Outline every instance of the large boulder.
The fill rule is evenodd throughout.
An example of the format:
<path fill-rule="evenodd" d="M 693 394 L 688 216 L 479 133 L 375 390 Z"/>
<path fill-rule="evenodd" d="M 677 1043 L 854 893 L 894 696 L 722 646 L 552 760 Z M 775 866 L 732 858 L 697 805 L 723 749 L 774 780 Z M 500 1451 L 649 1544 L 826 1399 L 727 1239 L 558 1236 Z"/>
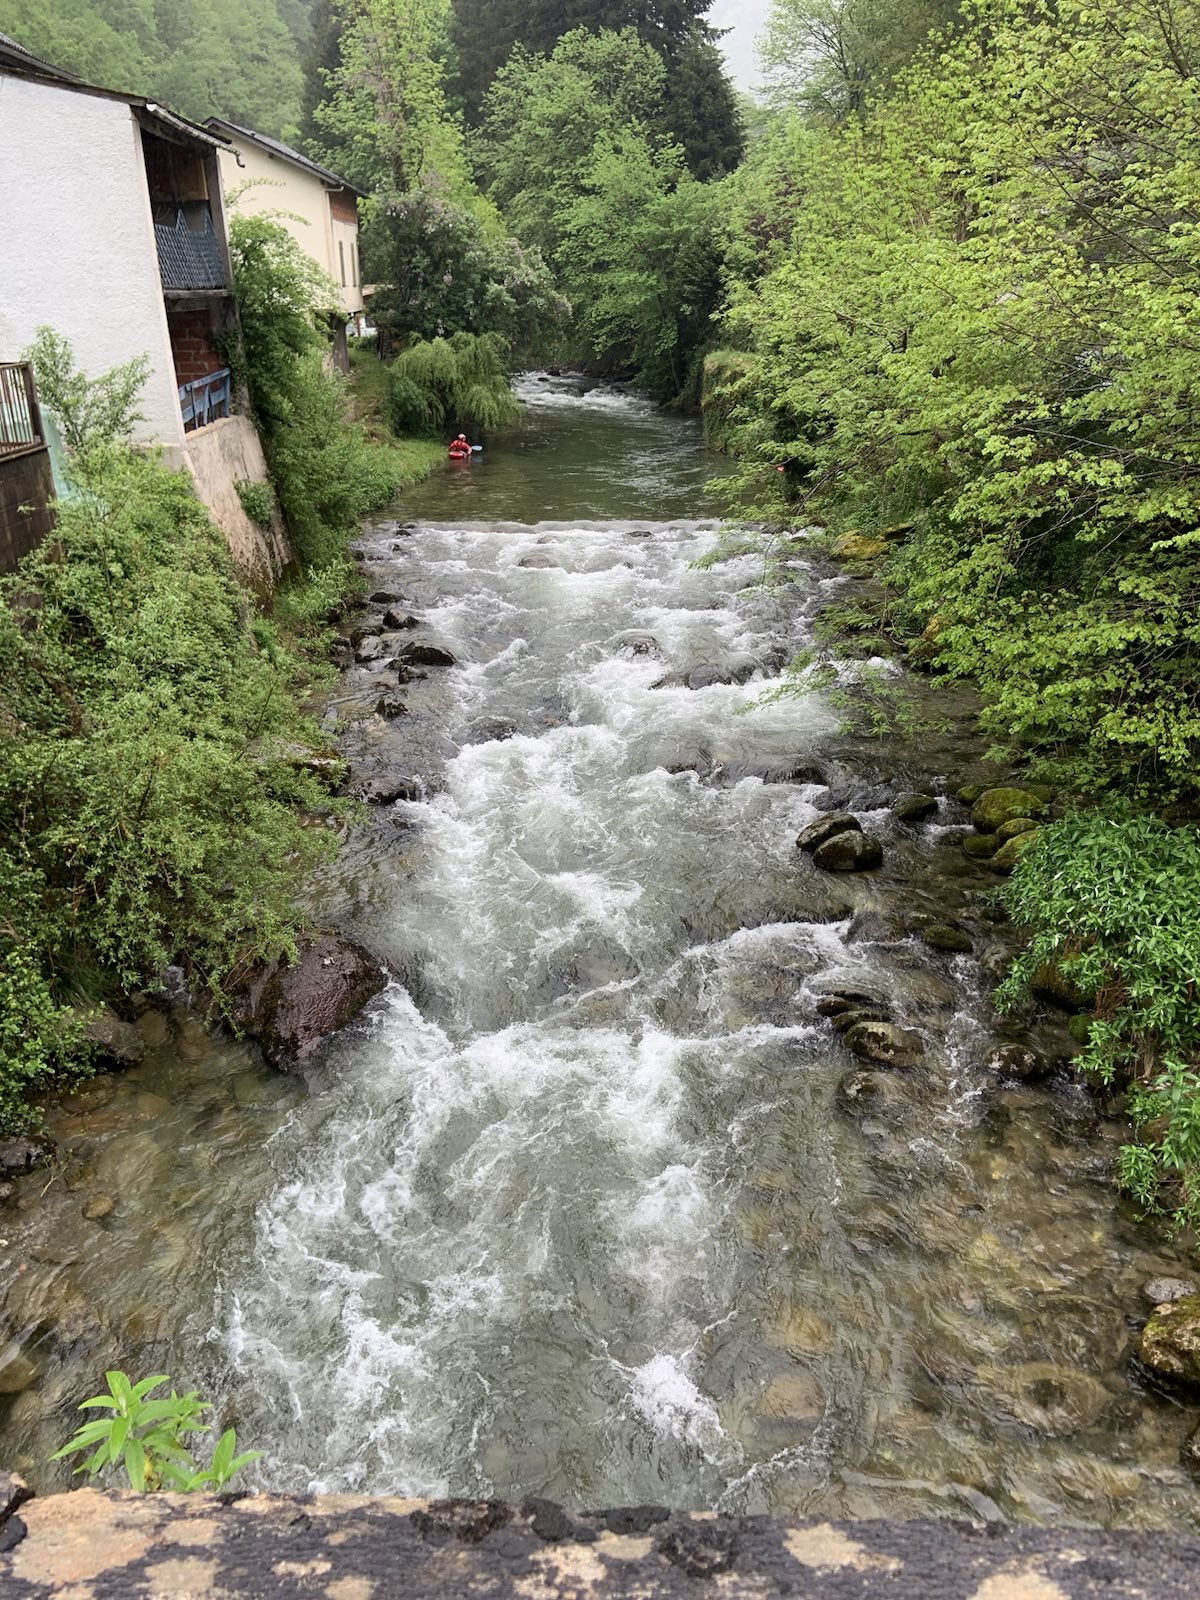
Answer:
<path fill-rule="evenodd" d="M 1006 822 L 1016 818 L 1037 819 L 1045 814 L 1046 806 L 1042 799 L 1031 790 L 1008 786 L 1003 786 L 983 791 L 974 802 L 971 815 L 972 824 L 982 832 L 993 833 Z"/>
<path fill-rule="evenodd" d="M 95 1055 L 103 1062 L 114 1067 L 129 1067 L 141 1062 L 146 1052 L 146 1041 L 133 1025 L 122 1020 L 106 1007 L 89 1011 L 83 1030 L 83 1038 L 93 1049 Z"/>
<path fill-rule="evenodd" d="M 1024 851 L 1034 843 L 1040 830 L 1035 828 L 1018 834 L 1005 840 L 990 859 L 989 864 L 992 870 L 1003 873 L 1009 873 L 1014 869 Z"/>
<path fill-rule="evenodd" d="M 7 1179 L 34 1170 L 50 1159 L 53 1149 L 49 1143 L 18 1136 L 0 1140 L 0 1179 Z"/>
<path fill-rule="evenodd" d="M 924 821 L 937 814 L 939 806 L 936 797 L 921 793 L 907 793 L 899 797 L 893 807 L 893 813 L 900 822 L 913 823 Z"/>
<path fill-rule="evenodd" d="M 845 1034 L 846 1045 L 855 1055 L 878 1065 L 900 1068 L 910 1068 L 918 1065 L 924 1060 L 924 1045 L 920 1035 L 915 1032 L 884 1021 L 864 1019 L 855 1023 Z"/>
<path fill-rule="evenodd" d="M 440 646 L 429 643 L 412 642 L 404 645 L 396 659 L 403 666 L 453 666 L 457 664 L 456 659 L 450 651 Z"/>
<path fill-rule="evenodd" d="M 1200 1388 L 1200 1294 L 1193 1294 L 1157 1306 L 1143 1332 L 1139 1353 L 1142 1364 L 1161 1378 Z"/>
<path fill-rule="evenodd" d="M 321 936 L 301 951 L 296 962 L 290 965 L 280 958 L 258 969 L 235 997 L 234 1016 L 239 1026 L 259 1043 L 267 1060 L 284 1071 L 301 1071 L 327 1037 L 348 1024 L 386 984 L 386 976 L 379 962 L 362 946 L 341 936 Z"/>
<path fill-rule="evenodd" d="M 837 835 L 846 832 L 861 832 L 862 828 L 858 818 L 848 812 L 835 812 L 819 817 L 802 829 L 796 839 L 796 847 L 809 853 L 813 853 L 823 844 Z"/>
<path fill-rule="evenodd" d="M 1035 1049 L 1018 1042 L 1007 1042 L 998 1045 L 991 1051 L 985 1063 L 985 1069 L 1003 1080 L 1011 1082 L 1022 1082 L 1040 1079 L 1048 1076 L 1051 1070 L 1051 1063 Z"/>
<path fill-rule="evenodd" d="M 419 625 L 419 619 L 413 615 L 390 607 L 384 614 L 383 621 L 387 628 L 395 630 L 411 630 Z"/>
<path fill-rule="evenodd" d="M 824 871 L 837 872 L 856 872 L 874 869 L 882 865 L 883 851 L 879 841 L 861 832 L 843 831 L 828 839 L 813 851 L 813 863 Z"/>

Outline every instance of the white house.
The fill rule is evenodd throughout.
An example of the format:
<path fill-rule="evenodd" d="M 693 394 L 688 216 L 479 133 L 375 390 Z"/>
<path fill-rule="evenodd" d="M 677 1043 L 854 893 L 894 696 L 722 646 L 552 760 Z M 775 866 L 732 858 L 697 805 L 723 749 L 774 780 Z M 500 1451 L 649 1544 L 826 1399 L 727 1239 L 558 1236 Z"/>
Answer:
<path fill-rule="evenodd" d="M 236 195 L 236 210 L 247 215 L 272 214 L 334 283 L 340 302 L 339 340 L 335 341 L 335 358 L 346 367 L 344 329 L 347 319 L 359 323 L 364 307 L 359 256 L 359 228 L 357 202 L 363 196 L 352 185 L 282 142 L 225 120 L 213 117 L 205 126 L 225 140 L 217 155 L 225 196 Z"/>
<path fill-rule="evenodd" d="M 246 517 L 235 487 L 239 480 L 261 481 L 267 474 L 260 441 L 231 380 L 228 349 L 238 330 L 217 159 L 224 140 L 148 100 L 91 86 L 33 56 L 10 38 L 0 34 L 0 348 L 0 362 L 15 362 L 45 324 L 70 341 L 78 364 L 92 376 L 145 354 L 149 366 L 135 438 L 164 447 L 168 459 L 188 468 L 248 581 L 267 589 L 288 557 L 281 527 L 266 535 Z"/>

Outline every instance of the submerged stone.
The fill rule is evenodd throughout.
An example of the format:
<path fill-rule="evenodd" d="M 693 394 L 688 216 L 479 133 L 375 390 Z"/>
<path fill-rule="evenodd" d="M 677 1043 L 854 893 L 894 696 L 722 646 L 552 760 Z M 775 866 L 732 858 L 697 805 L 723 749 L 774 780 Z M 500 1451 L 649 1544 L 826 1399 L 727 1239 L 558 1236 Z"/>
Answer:
<path fill-rule="evenodd" d="M 944 953 L 957 954 L 969 954 L 973 948 L 972 940 L 963 930 L 950 924 L 938 923 L 925 928 L 921 934 L 922 941 L 931 948 Z"/>
<path fill-rule="evenodd" d="M 925 1048 L 921 1036 L 915 1032 L 884 1021 L 864 1020 L 855 1024 L 845 1035 L 847 1047 L 861 1058 L 882 1065 L 900 1068 L 915 1067 L 924 1060 Z"/>
<path fill-rule="evenodd" d="M 835 812 L 817 818 L 800 831 L 796 838 L 796 847 L 808 853 L 813 853 L 823 844 L 837 835 L 847 832 L 862 832 L 862 827 L 857 817 L 847 812 Z"/>
<path fill-rule="evenodd" d="M 938 802 L 936 798 L 927 794 L 909 793 L 900 797 L 893 807 L 893 813 L 901 822 L 912 823 L 921 822 L 936 814 L 938 810 Z"/>
<path fill-rule="evenodd" d="M 994 835 L 978 834 L 964 836 L 962 843 L 963 852 L 970 857 L 977 859 L 988 859 L 995 854 L 997 847 Z"/>
<path fill-rule="evenodd" d="M 1142 1298 L 1151 1306 L 1163 1305 L 1200 1294 L 1200 1286 L 1191 1280 L 1163 1276 L 1148 1280 L 1142 1287 Z"/>
<path fill-rule="evenodd" d="M 1193 1294 L 1158 1305 L 1143 1331 L 1139 1354 L 1143 1365 L 1160 1377 L 1194 1387 L 1200 1386 L 1200 1294 Z"/>

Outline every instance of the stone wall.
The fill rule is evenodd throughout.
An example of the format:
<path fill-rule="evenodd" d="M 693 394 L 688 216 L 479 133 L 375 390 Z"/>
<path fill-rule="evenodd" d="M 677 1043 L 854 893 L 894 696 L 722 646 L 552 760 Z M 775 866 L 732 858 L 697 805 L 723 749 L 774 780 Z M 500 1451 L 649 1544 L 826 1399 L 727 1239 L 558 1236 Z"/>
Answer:
<path fill-rule="evenodd" d="M 514 1508 L 495 1501 L 422 1501 L 397 1498 L 133 1495 L 87 1489 L 22 1503 L 19 1481 L 0 1477 L 0 1594 L 7 1600 L 262 1600 L 452 1600 L 459 1596 L 480 1600 L 618 1600 L 675 1600 L 690 1595 L 726 1600 L 819 1596 L 840 1600 L 1179 1600 L 1196 1595 L 1200 1539 L 1171 1533 L 1124 1534 L 949 1522 L 785 1523 L 762 1517 L 675 1513 L 654 1505 L 580 1515 L 538 1499 Z"/>
<path fill-rule="evenodd" d="M 237 482 L 266 483 L 268 473 L 260 439 L 250 418 L 234 415 L 186 435 L 183 460 L 194 481 L 198 495 L 224 533 L 243 583 L 263 598 L 269 596 L 292 556 L 278 510 L 268 528 L 260 527 L 247 516 L 236 489 Z"/>

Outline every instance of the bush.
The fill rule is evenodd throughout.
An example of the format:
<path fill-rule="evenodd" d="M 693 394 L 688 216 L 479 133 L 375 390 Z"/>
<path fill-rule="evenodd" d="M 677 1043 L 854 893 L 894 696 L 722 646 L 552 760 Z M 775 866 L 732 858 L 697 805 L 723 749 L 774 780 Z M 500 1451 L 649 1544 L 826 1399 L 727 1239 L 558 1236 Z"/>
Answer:
<path fill-rule="evenodd" d="M 510 425 L 519 416 L 519 404 L 512 392 L 506 364 L 507 345 L 495 333 L 478 336 L 460 333 L 450 339 L 438 338 L 413 345 L 396 357 L 391 374 L 391 423 L 396 434 L 414 433 L 432 436 L 462 430 L 475 433 Z"/>
<path fill-rule="evenodd" d="M 1003 895 L 1015 923 L 1030 936 L 1028 944 L 999 993 L 1000 1002 L 1016 1000 L 1050 963 L 1093 1004 L 1095 1013 L 1080 1064 L 1106 1083 L 1129 1083 L 1129 1110 L 1142 1141 L 1122 1151 L 1121 1184 L 1148 1210 L 1166 1203 L 1176 1225 L 1200 1226 L 1200 1011 L 1195 990 L 1200 966 L 1200 839 L 1194 826 L 1172 828 L 1158 818 L 1111 806 L 1104 810 L 1076 814 L 1041 830 L 1034 845 L 1023 853 Z"/>
<path fill-rule="evenodd" d="M 293 806 L 328 804 L 316 782 L 287 764 L 282 746 L 319 740 L 317 730 L 294 706 L 299 666 L 280 645 L 267 655 L 256 645 L 224 540 L 194 496 L 190 480 L 123 446 L 90 451 L 72 498 L 60 504 L 57 536 L 0 583 L 0 722 L 6 745 L 0 792 L 0 1124 L 13 1127 L 29 1119 L 25 1095 L 70 1061 L 70 1002 L 112 996 L 133 984 L 153 984 L 166 964 L 180 959 L 217 998 L 239 963 L 292 948 L 301 919 L 293 898 L 302 874 L 333 848 L 326 832 L 302 827 Z"/>

